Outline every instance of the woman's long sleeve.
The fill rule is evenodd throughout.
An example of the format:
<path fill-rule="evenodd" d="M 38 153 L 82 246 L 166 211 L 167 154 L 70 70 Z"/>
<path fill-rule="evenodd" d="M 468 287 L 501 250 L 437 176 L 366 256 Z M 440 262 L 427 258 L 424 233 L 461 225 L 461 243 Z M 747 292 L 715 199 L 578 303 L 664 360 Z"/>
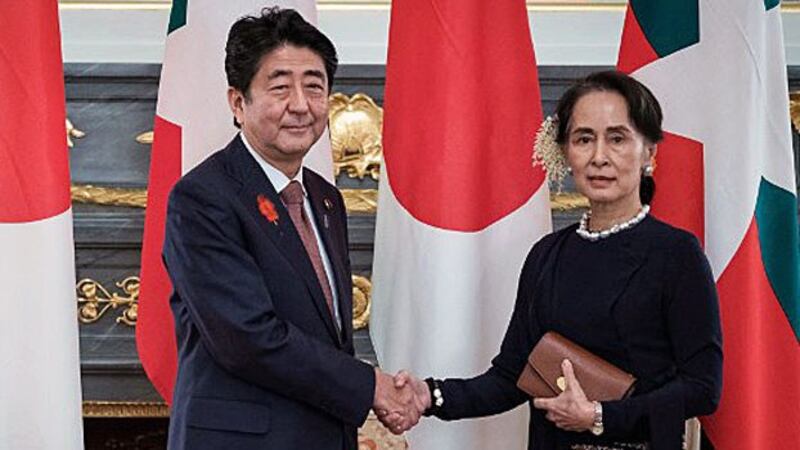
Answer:
<path fill-rule="evenodd" d="M 722 379 L 722 341 L 718 302 L 714 281 L 709 265 L 696 240 L 692 238 L 677 243 L 672 264 L 675 276 L 668 280 L 668 300 L 665 304 L 665 315 L 670 344 L 675 356 L 676 376 L 665 384 L 647 393 L 622 400 L 603 403 L 605 432 L 610 436 L 629 436 L 634 429 L 643 425 L 649 428 L 653 450 L 680 448 L 680 441 L 685 419 L 712 413 L 716 408 L 720 398 Z"/>

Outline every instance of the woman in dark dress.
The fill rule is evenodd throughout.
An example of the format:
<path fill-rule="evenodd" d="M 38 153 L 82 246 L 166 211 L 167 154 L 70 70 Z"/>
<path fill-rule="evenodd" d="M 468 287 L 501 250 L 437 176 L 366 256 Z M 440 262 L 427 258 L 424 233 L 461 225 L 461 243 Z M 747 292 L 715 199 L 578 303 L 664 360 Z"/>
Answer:
<path fill-rule="evenodd" d="M 722 346 L 717 297 L 711 270 L 695 236 L 666 224 L 648 214 L 655 186 L 652 178 L 657 144 L 662 138 L 660 105 L 649 90 L 635 79 L 612 71 L 593 74 L 570 88 L 558 102 L 555 121 L 546 122 L 537 141 L 536 158 L 553 178 L 570 170 L 578 191 L 589 199 L 590 209 L 580 223 L 544 237 L 532 249 L 523 265 L 514 312 L 499 353 L 486 373 L 472 379 L 419 380 L 404 372 L 397 376 L 398 385 L 411 382 L 428 414 L 449 421 L 498 414 L 530 401 L 529 449 L 625 449 L 680 450 L 685 419 L 714 412 L 719 400 L 722 378 Z M 638 378 L 634 395 L 624 400 L 596 402 L 584 395 L 568 361 L 561 364 L 568 388 L 554 399 L 532 399 L 515 386 L 532 348 L 544 333 L 552 329 Z"/>

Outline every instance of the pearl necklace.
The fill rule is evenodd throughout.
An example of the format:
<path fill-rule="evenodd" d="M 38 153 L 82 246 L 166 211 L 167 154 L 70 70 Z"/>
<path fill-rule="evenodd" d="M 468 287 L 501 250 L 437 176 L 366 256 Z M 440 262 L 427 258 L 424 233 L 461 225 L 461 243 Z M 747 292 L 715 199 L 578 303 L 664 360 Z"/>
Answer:
<path fill-rule="evenodd" d="M 644 205 L 636 215 L 627 221 L 614 225 L 608 229 L 597 231 L 589 231 L 588 228 L 589 219 L 591 218 L 591 211 L 585 212 L 582 217 L 576 232 L 581 238 L 594 242 L 608 237 L 633 227 L 642 221 L 646 217 L 650 210 L 650 205 Z"/>

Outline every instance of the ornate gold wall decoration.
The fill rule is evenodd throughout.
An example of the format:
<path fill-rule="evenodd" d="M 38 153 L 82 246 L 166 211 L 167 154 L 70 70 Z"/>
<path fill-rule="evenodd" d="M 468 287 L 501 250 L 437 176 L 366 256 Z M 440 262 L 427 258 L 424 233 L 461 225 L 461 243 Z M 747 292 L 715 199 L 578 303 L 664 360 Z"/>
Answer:
<path fill-rule="evenodd" d="M 90 279 L 83 279 L 76 286 L 79 308 L 78 312 L 79 320 L 84 323 L 93 323 L 99 320 L 111 309 L 123 308 L 122 313 L 117 317 L 116 322 L 132 326 L 136 325 L 137 318 L 140 281 L 138 277 L 132 276 L 114 284 L 122 289 L 125 295 L 121 295 L 117 293 L 112 294 L 99 283 Z"/>
<path fill-rule="evenodd" d="M 561 211 L 565 211 L 577 209 L 584 209 L 589 207 L 588 199 L 582 195 L 577 193 L 551 193 L 550 203 L 551 201 L 551 210 Z"/>
<path fill-rule="evenodd" d="M 367 174 L 377 181 L 379 176 L 382 153 L 382 130 L 383 110 L 367 95 L 358 93 L 350 97 L 340 93 L 335 93 L 329 99 L 329 126 L 331 137 L 331 141 L 336 177 L 343 169 L 352 178 L 363 179 Z"/>
<path fill-rule="evenodd" d="M 113 188 L 88 185 L 72 185 L 72 201 L 79 203 L 145 208 L 147 201 L 147 191 L 143 189 Z M 353 213 L 375 214 L 377 210 L 378 191 L 374 189 L 341 189 L 347 211 Z M 582 195 L 574 193 L 553 193 L 551 197 L 551 209 L 563 211 L 588 207 L 588 201 Z"/>
<path fill-rule="evenodd" d="M 147 198 L 147 189 L 138 189 L 103 187 L 88 185 L 73 185 L 71 189 L 72 201 L 78 203 L 146 208 Z M 341 189 L 348 212 L 367 213 L 375 213 L 377 209 L 377 189 Z"/>
<path fill-rule="evenodd" d="M 104 401 L 84 401 L 82 406 L 83 412 L 83 417 L 90 418 L 165 418 L 169 417 L 169 407 L 164 402 L 126 402 Z"/>
<path fill-rule="evenodd" d="M 73 202 L 82 203 L 104 205 L 134 207 L 145 208 L 147 200 L 147 191 L 143 189 L 115 188 L 111 187 L 101 187 L 89 185 L 71 185 L 71 196 Z"/>
<path fill-rule="evenodd" d="M 136 325 L 138 314 L 138 302 L 140 290 L 140 280 L 138 276 L 131 276 L 114 284 L 123 290 L 125 295 L 110 292 L 101 284 L 91 279 L 82 279 L 76 286 L 79 307 L 78 314 L 79 320 L 83 323 L 89 324 L 99 321 L 110 309 L 125 308 L 115 322 L 132 326 Z M 369 279 L 355 274 L 352 278 L 353 286 L 353 326 L 356 330 L 366 327 L 370 318 L 372 284 Z"/>
<path fill-rule="evenodd" d="M 137 135 L 135 139 L 137 143 L 143 144 L 145 145 L 149 145 L 153 143 L 154 133 L 153 131 L 148 131 Z"/>
<path fill-rule="evenodd" d="M 800 133 L 800 91 L 790 92 L 790 115 L 792 120 L 794 124 L 795 129 Z"/>
<path fill-rule="evenodd" d="M 353 329 L 358 330 L 364 328 L 368 325 L 369 321 L 371 306 L 371 295 L 372 285 L 370 280 L 365 277 L 357 275 L 352 275 L 353 289 Z"/>
<path fill-rule="evenodd" d="M 373 412 L 370 412 L 366 421 L 363 426 L 359 429 L 358 436 L 358 450 L 408 450 L 408 445 L 404 437 L 391 434 L 380 422 Z"/>
<path fill-rule="evenodd" d="M 74 148 L 74 143 L 72 140 L 72 138 L 78 139 L 83 138 L 86 134 L 82 131 L 74 127 L 71 121 L 66 117 L 66 132 L 67 144 L 69 148 Z"/>
<path fill-rule="evenodd" d="M 88 185 L 73 185 L 71 189 L 72 201 L 78 203 L 146 208 L 147 198 L 147 189 L 138 189 L 103 187 Z M 377 208 L 377 189 L 341 189 L 348 212 L 367 213 L 375 213 Z"/>
<path fill-rule="evenodd" d="M 340 192 L 341 192 L 348 212 L 353 213 L 362 213 L 375 214 L 377 210 L 377 205 L 378 191 L 375 189 L 341 189 Z"/>

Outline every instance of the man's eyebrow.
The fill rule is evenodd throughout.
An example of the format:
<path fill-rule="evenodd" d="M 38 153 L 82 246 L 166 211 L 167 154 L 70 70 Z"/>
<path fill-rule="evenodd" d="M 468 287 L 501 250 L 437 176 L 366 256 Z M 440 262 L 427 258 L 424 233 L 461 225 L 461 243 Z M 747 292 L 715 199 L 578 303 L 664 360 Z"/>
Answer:
<path fill-rule="evenodd" d="M 292 75 L 293 71 L 286 69 L 274 69 L 268 76 L 268 80 L 273 80 L 280 77 Z M 303 72 L 303 76 L 309 76 L 318 78 L 322 80 L 326 79 L 325 78 L 325 74 L 321 71 L 316 69 L 310 69 Z"/>
<path fill-rule="evenodd" d="M 268 80 L 272 80 L 279 77 L 291 75 L 292 71 L 285 69 L 276 69 L 271 72 L 268 76 Z"/>
<path fill-rule="evenodd" d="M 304 72 L 305 77 L 306 76 L 310 76 L 319 78 L 323 80 L 325 79 L 325 75 L 322 71 L 315 69 L 309 69 Z"/>

